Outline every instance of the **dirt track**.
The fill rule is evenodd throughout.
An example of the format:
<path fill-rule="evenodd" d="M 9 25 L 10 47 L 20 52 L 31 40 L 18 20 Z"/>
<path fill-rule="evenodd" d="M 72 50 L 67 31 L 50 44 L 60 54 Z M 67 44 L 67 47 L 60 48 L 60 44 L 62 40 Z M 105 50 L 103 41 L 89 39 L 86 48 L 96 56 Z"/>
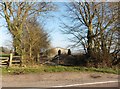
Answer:
<path fill-rule="evenodd" d="M 2 86 L 5 87 L 43 87 L 58 86 L 62 85 L 77 84 L 86 83 L 95 82 L 110 81 L 118 81 L 118 75 L 112 74 L 95 73 L 81 72 L 59 72 L 57 73 L 46 73 L 32 74 L 28 74 L 12 75 L 6 75 L 2 76 Z"/>

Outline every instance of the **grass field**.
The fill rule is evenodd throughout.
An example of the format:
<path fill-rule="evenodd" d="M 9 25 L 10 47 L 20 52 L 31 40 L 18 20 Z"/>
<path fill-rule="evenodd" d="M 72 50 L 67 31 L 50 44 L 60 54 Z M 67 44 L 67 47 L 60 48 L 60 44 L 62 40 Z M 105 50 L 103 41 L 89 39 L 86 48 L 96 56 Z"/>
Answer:
<path fill-rule="evenodd" d="M 120 69 L 118 70 L 119 69 L 105 68 L 94 68 L 80 67 L 74 67 L 60 66 L 39 66 L 35 67 L 16 67 L 6 68 L 2 68 L 2 74 L 23 74 L 34 73 L 49 72 L 94 72 L 109 73 L 116 74 L 120 74 Z"/>
<path fill-rule="evenodd" d="M 7 54 L 0 54 L 0 57 L 9 57 L 11 55 Z"/>

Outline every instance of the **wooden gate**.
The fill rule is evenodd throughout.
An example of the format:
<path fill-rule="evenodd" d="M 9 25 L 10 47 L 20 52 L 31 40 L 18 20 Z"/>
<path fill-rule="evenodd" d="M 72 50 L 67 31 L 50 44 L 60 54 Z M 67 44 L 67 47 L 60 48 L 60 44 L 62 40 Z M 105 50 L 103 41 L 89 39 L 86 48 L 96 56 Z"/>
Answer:
<path fill-rule="evenodd" d="M 0 67 L 14 66 L 20 66 L 21 62 L 21 56 L 13 56 L 11 53 L 9 57 L 0 57 Z"/>

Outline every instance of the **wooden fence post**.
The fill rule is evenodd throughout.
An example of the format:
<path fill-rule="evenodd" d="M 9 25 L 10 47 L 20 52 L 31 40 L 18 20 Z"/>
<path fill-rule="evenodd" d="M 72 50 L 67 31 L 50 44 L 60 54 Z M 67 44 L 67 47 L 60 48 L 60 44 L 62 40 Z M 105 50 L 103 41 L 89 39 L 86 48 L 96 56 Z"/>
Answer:
<path fill-rule="evenodd" d="M 37 57 L 37 62 L 40 62 L 40 56 L 38 52 Z"/>
<path fill-rule="evenodd" d="M 12 65 L 13 53 L 10 53 L 10 57 L 9 66 L 13 66 Z"/>

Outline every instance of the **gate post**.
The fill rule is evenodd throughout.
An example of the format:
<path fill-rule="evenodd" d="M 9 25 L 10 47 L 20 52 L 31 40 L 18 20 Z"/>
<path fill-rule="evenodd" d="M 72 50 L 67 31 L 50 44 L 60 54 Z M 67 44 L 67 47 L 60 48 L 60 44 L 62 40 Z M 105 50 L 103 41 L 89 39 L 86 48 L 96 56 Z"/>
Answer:
<path fill-rule="evenodd" d="M 13 54 L 11 51 L 10 55 L 9 66 L 9 67 L 13 65 L 12 64 Z"/>

